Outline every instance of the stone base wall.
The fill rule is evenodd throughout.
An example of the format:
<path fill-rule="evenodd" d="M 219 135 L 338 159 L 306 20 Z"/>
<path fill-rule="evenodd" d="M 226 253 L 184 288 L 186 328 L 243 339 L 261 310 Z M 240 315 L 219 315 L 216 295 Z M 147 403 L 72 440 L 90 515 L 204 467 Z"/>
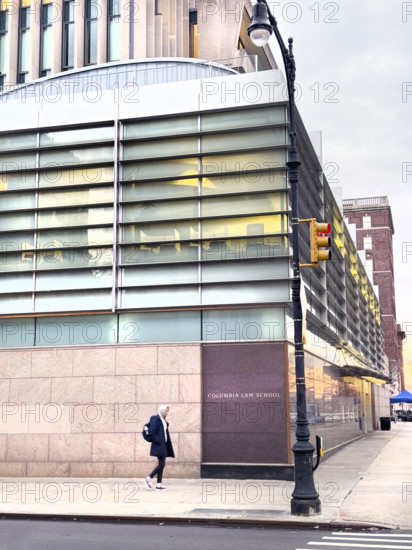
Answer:
<path fill-rule="evenodd" d="M 201 346 L 185 345 L 156 345 L 49 348 L 0 351 L 0 477 L 142 477 L 148 474 L 157 461 L 149 456 L 150 444 L 143 440 L 141 433 L 143 425 L 162 403 L 170 405 L 169 422 L 176 458 L 167 460 L 165 477 L 192 478 L 200 477 L 201 450 Z"/>

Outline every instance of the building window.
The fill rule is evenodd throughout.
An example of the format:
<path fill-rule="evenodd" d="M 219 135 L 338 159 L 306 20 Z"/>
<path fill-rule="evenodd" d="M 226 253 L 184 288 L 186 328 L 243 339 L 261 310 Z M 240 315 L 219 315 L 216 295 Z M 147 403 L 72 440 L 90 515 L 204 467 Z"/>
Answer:
<path fill-rule="evenodd" d="M 0 91 L 5 84 L 6 74 L 6 62 L 7 56 L 6 52 L 7 44 L 8 18 L 8 11 L 4 10 L 5 11 L 0 11 Z"/>
<path fill-rule="evenodd" d="M 373 258 L 369 258 L 365 260 L 365 269 L 368 276 L 371 281 L 373 282 Z"/>
<path fill-rule="evenodd" d="M 44 3 L 41 8 L 41 35 L 40 58 L 40 76 L 43 77 L 51 74 L 51 59 L 52 43 L 51 39 L 52 27 L 52 10 L 53 6 L 52 3 Z"/>
<path fill-rule="evenodd" d="M 64 2 L 63 25 L 63 50 L 62 69 L 66 70 L 70 69 L 74 67 L 74 16 L 75 0 L 69 0 Z"/>
<path fill-rule="evenodd" d="M 30 29 L 30 7 L 24 7 L 20 9 L 20 15 L 19 42 L 19 51 L 18 78 L 18 83 L 23 83 L 28 80 L 29 64 L 29 51 Z"/>
<path fill-rule="evenodd" d="M 371 228 L 371 217 L 369 216 L 363 216 L 363 228 Z"/>
<path fill-rule="evenodd" d="M 120 0 L 109 0 L 108 19 L 108 61 L 113 61 L 120 60 Z"/>
<path fill-rule="evenodd" d="M 98 11 L 98 7 L 97 3 L 91 0 L 86 0 L 86 7 L 85 30 L 85 65 L 89 65 L 97 63 L 97 31 Z"/>
<path fill-rule="evenodd" d="M 190 10 L 189 15 L 189 56 L 197 59 L 198 53 L 198 31 L 197 14 L 197 10 Z"/>
<path fill-rule="evenodd" d="M 368 236 L 363 238 L 363 249 L 366 250 L 371 250 L 372 248 L 372 237 Z"/>

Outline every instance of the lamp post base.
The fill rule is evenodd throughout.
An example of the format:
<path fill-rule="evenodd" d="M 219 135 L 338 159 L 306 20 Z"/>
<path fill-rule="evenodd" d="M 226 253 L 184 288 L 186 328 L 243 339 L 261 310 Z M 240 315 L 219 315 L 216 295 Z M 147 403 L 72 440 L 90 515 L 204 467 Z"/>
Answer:
<path fill-rule="evenodd" d="M 308 440 L 297 440 L 292 449 L 294 454 L 295 466 L 295 487 L 292 494 L 291 507 L 291 514 L 299 516 L 313 516 L 321 513 L 321 503 L 315 486 L 313 472 L 313 453 L 315 449 Z M 303 428 L 307 428 L 307 422 L 303 422 Z M 298 422 L 298 432 L 302 429 Z"/>
<path fill-rule="evenodd" d="M 293 498 L 291 501 L 291 514 L 297 516 L 310 516 L 317 515 L 321 513 L 321 503 L 319 498 L 309 499 L 305 499 Z"/>

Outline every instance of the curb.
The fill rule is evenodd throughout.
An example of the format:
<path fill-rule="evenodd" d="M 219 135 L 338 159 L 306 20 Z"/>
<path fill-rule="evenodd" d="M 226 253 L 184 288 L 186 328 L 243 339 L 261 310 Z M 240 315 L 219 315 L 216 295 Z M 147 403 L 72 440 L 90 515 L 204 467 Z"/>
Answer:
<path fill-rule="evenodd" d="M 178 517 L 144 516 L 105 516 L 78 514 L 47 514 L 13 513 L 0 513 L 0 519 L 19 520 L 58 521 L 104 522 L 147 524 L 199 526 L 220 527 L 224 528 L 263 529 L 303 529 L 331 530 L 335 529 L 348 530 L 399 530 L 398 526 L 394 525 L 377 523 L 365 522 L 336 521 L 324 522 L 293 520 L 268 520 L 233 518 Z"/>

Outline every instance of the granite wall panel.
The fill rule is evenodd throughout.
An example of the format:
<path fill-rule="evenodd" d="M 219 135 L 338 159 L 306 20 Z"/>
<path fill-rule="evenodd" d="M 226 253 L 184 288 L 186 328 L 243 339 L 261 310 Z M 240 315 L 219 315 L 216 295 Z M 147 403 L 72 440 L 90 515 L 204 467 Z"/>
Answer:
<path fill-rule="evenodd" d="M 149 456 L 150 446 L 141 436 L 143 424 L 156 413 L 160 404 L 166 403 L 170 405 L 169 422 L 176 458 L 167 460 L 167 476 L 191 477 L 200 475 L 201 450 L 201 350 L 200 344 L 162 345 L 101 346 L 33 348 L 21 350 L 0 350 L 0 477 L 143 477 L 154 467 L 156 459 Z"/>

